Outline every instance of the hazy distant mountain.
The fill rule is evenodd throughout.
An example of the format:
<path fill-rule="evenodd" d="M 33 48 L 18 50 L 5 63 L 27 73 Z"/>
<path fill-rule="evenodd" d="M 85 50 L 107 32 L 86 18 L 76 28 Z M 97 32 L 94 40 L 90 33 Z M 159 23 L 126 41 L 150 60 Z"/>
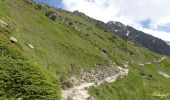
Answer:
<path fill-rule="evenodd" d="M 107 23 L 107 24 L 112 32 L 117 33 L 117 35 L 121 36 L 122 37 L 127 38 L 129 40 L 140 44 L 152 51 L 156 53 L 162 54 L 165 55 L 170 55 L 170 46 L 166 42 L 160 39 L 148 34 L 141 31 L 137 30 L 134 28 L 130 26 L 127 26 L 119 22 L 110 21 L 110 22 Z"/>

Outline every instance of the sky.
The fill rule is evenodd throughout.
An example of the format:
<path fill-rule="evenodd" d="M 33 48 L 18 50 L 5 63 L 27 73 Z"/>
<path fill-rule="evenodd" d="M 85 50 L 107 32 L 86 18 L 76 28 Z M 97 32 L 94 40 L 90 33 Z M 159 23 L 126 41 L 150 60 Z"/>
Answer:
<path fill-rule="evenodd" d="M 132 26 L 147 33 L 160 38 L 166 41 L 170 41 L 170 8 L 169 3 L 170 5 L 170 0 L 37 0 L 40 1 L 45 2 L 52 6 L 60 8 L 71 11 L 77 10 L 84 13 L 89 16 L 98 20 L 105 21 L 103 22 L 114 21 L 118 21 L 123 23 L 123 24 Z"/>

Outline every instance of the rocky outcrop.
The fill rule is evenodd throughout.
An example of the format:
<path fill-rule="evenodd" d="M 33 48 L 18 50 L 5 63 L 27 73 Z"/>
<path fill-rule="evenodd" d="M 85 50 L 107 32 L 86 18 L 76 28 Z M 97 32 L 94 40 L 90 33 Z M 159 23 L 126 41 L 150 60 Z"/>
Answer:
<path fill-rule="evenodd" d="M 57 13 L 56 12 L 50 11 L 46 10 L 48 11 L 45 11 L 45 16 L 49 17 L 51 20 L 55 21 L 57 17 Z"/>
<path fill-rule="evenodd" d="M 134 42 L 140 44 L 146 48 L 147 48 L 152 51 L 156 53 L 158 53 L 164 55 L 170 55 L 170 46 L 164 41 L 151 35 L 145 33 L 141 31 L 137 30 L 136 29 L 132 27 L 127 25 L 127 26 L 119 22 L 118 22 L 111 21 L 107 23 L 108 26 L 112 32 L 117 34 L 118 35 L 123 38 Z"/>

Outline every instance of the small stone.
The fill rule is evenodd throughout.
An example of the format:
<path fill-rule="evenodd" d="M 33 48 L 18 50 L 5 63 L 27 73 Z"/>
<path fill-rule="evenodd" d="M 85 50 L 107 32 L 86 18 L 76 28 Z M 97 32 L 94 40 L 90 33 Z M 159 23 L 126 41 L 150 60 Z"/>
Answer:
<path fill-rule="evenodd" d="M 107 49 L 105 48 L 103 48 L 102 51 L 106 54 L 108 54 L 109 53 Z"/>
<path fill-rule="evenodd" d="M 10 37 L 10 41 L 13 43 L 17 43 L 17 39 L 14 37 Z"/>
<path fill-rule="evenodd" d="M 75 29 L 77 32 L 80 32 L 80 28 L 79 30 L 76 26 Z"/>
<path fill-rule="evenodd" d="M 0 21 L 0 25 L 3 27 L 9 27 L 9 25 L 5 22 L 1 20 Z"/>
<path fill-rule="evenodd" d="M 34 46 L 29 43 L 26 44 L 32 49 L 34 49 Z"/>

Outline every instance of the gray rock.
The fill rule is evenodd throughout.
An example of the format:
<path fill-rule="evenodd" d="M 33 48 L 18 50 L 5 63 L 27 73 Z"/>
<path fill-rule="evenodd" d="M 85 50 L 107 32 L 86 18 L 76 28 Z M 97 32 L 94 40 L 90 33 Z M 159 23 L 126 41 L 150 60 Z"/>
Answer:
<path fill-rule="evenodd" d="M 10 37 L 10 41 L 13 43 L 17 43 L 17 39 L 14 37 Z"/>
<path fill-rule="evenodd" d="M 35 8 L 38 10 L 42 10 L 44 8 L 39 4 L 37 4 Z"/>
<path fill-rule="evenodd" d="M 56 13 L 52 11 L 45 11 L 45 16 L 49 17 L 51 20 L 55 21 L 57 17 L 57 13 Z"/>
<path fill-rule="evenodd" d="M 0 21 L 0 25 L 3 27 L 10 27 L 8 26 L 10 25 L 5 22 L 1 20 Z"/>
<path fill-rule="evenodd" d="M 75 29 L 77 32 L 80 32 L 80 28 L 79 30 L 76 26 Z"/>
<path fill-rule="evenodd" d="M 105 48 L 102 49 L 103 53 L 108 54 L 109 53 L 107 49 Z"/>
<path fill-rule="evenodd" d="M 26 44 L 32 49 L 34 49 L 34 46 L 29 43 Z"/>

